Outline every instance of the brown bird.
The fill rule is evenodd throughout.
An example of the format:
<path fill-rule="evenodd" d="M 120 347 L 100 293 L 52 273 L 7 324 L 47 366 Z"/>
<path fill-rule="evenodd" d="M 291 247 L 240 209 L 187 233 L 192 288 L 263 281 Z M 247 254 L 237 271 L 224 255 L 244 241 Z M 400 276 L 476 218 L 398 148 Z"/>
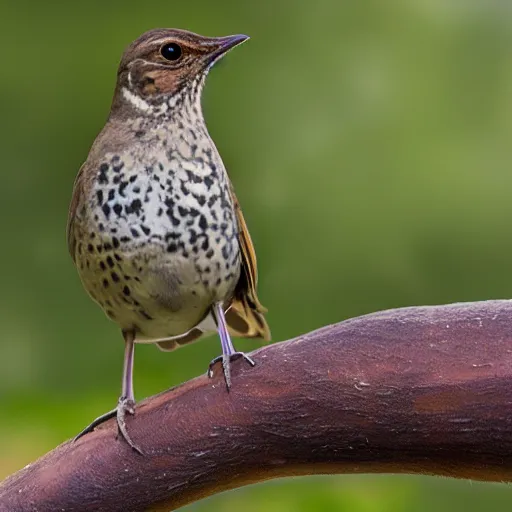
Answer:
<path fill-rule="evenodd" d="M 85 434 L 107 419 L 116 416 L 120 432 L 131 447 L 140 452 L 140 448 L 131 440 L 126 427 L 125 414 L 134 414 L 135 403 L 132 379 L 134 343 L 155 343 L 163 350 L 169 351 L 217 331 L 221 339 L 222 355 L 210 362 L 208 374 L 211 378 L 213 365 L 221 360 L 227 389 L 231 387 L 230 360 L 240 356 L 253 367 L 255 362 L 244 353 L 235 351 L 229 335 L 270 340 L 270 332 L 256 292 L 257 278 L 256 256 L 243 215 L 221 158 L 207 130 L 201 107 L 201 95 L 208 71 L 227 52 L 246 40 L 248 36 L 206 37 L 178 29 L 156 29 L 143 34 L 126 49 L 119 66 L 116 87 L 109 117 L 76 178 L 69 212 L 67 234 L 69 249 L 85 289 L 104 311 L 121 329 L 125 343 L 122 391 L 116 409 L 99 417 L 76 437 Z"/>

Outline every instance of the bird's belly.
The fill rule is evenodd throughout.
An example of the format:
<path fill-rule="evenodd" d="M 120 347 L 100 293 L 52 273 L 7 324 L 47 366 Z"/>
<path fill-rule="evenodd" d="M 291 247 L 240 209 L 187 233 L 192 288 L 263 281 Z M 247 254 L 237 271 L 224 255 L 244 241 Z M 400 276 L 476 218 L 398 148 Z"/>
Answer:
<path fill-rule="evenodd" d="M 224 244 L 210 243 L 207 252 L 199 249 L 195 253 L 186 243 L 180 251 L 168 252 L 166 245 L 157 241 L 147 242 L 143 245 L 127 247 L 122 244 L 115 250 L 111 237 L 101 236 L 102 242 L 96 244 L 94 254 L 88 254 L 79 267 L 80 276 L 85 287 L 94 300 L 100 305 L 107 315 L 123 329 L 134 329 L 140 339 L 163 338 L 184 334 L 201 322 L 215 302 L 229 300 L 240 275 L 240 263 L 238 243 L 229 248 L 237 255 L 234 259 L 225 258 L 227 252 Z"/>

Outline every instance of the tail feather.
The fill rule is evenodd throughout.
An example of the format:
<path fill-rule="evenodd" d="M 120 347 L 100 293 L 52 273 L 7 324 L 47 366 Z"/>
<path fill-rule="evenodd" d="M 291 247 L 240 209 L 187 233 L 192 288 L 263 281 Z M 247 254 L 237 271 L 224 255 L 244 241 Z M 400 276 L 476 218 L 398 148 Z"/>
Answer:
<path fill-rule="evenodd" d="M 266 341 L 270 341 L 271 335 L 269 327 L 264 316 L 266 310 L 259 304 L 252 304 L 248 296 L 242 296 L 234 299 L 226 314 L 226 320 L 231 334 L 236 337 L 253 338 L 261 338 Z"/>

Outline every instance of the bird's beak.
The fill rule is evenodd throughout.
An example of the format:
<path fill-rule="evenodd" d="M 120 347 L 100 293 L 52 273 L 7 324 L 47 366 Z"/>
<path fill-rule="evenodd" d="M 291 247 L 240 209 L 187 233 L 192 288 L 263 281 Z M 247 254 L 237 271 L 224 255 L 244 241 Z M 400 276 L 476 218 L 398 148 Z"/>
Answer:
<path fill-rule="evenodd" d="M 212 40 L 211 49 L 206 58 L 207 59 L 208 67 L 210 67 L 232 49 L 237 46 L 249 39 L 249 36 L 241 34 L 240 34 L 216 38 Z"/>

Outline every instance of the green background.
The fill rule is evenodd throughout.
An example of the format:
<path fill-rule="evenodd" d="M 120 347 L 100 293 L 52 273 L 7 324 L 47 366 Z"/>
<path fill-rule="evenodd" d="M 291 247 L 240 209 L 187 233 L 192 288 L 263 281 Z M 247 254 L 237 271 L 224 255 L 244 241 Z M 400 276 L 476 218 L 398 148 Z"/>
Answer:
<path fill-rule="evenodd" d="M 65 226 L 73 179 L 108 112 L 118 62 L 124 47 L 146 29 L 162 26 L 186 28 L 209 35 L 248 33 L 253 39 L 229 55 L 208 80 L 204 103 L 208 125 L 234 181 L 259 255 L 261 300 L 268 308 L 274 340 L 282 340 L 327 324 L 380 309 L 419 304 L 435 304 L 512 297 L 512 142 L 512 3 L 494 0 L 237 1 L 233 0 L 44 2 L 3 0 L 0 6 L 1 79 L 0 84 L 1 211 L 0 366 L 0 477 L 7 475 L 73 435 L 98 414 L 115 405 L 120 384 L 123 345 L 118 332 L 83 291 L 66 249 Z M 191 506 L 188 510 L 353 511 L 505 510 L 512 505 L 512 493 L 506 486 L 404 476 L 336 476 L 272 482 L 223 494 Z M 143 398 L 204 372 L 209 361 L 221 351 L 215 337 L 167 355 L 150 346 L 137 347 L 135 377 L 136 397 Z M 259 346 L 257 342 L 237 341 L 239 349 L 250 350 Z"/>

